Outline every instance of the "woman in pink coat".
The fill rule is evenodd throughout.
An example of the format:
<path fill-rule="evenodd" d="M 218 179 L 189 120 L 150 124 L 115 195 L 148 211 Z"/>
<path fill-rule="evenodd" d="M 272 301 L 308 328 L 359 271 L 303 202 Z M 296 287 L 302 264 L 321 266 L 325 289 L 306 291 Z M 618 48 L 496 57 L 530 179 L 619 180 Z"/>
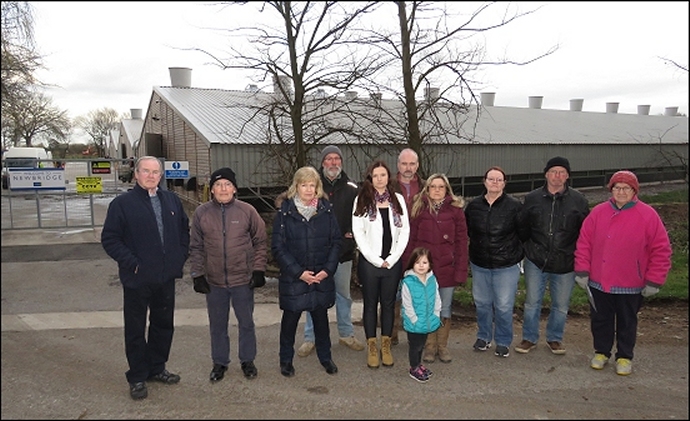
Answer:
<path fill-rule="evenodd" d="M 611 356 L 614 340 L 616 345 L 616 372 L 620 375 L 629 375 L 632 371 L 633 352 L 636 341 L 638 319 L 637 314 L 642 305 L 643 298 L 656 294 L 664 283 L 671 266 L 671 248 L 668 234 L 660 217 L 652 207 L 638 199 L 639 183 L 635 174 L 629 171 L 618 171 L 610 179 L 608 187 L 613 193 L 609 200 L 594 207 L 583 223 L 575 249 L 575 271 L 577 284 L 587 290 L 591 304 L 591 328 L 595 353 L 590 365 L 593 369 L 602 370 Z"/>

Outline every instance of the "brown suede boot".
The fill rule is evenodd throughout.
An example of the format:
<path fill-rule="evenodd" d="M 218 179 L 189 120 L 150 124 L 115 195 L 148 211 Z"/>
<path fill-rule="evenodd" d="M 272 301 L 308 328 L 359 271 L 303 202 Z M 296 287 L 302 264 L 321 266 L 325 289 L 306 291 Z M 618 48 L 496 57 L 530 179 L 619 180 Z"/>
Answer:
<path fill-rule="evenodd" d="M 394 323 L 392 332 L 391 337 L 391 345 L 395 345 L 399 344 L 399 340 L 398 333 L 402 328 L 401 311 L 401 301 L 396 301 L 394 309 Z"/>
<path fill-rule="evenodd" d="M 384 366 L 389 367 L 394 365 L 393 357 L 391 350 L 391 336 L 382 336 L 381 351 L 381 361 Z"/>
<path fill-rule="evenodd" d="M 372 338 L 367 338 L 367 366 L 370 368 L 375 369 L 379 367 L 380 365 L 379 355 L 379 351 L 376 337 Z"/>
<path fill-rule="evenodd" d="M 428 334 L 423 354 L 423 361 L 429 363 L 434 363 L 438 348 L 437 341 L 437 331 Z"/>
<path fill-rule="evenodd" d="M 449 335 L 450 330 L 451 320 L 447 318 L 442 318 L 442 325 L 437 331 L 438 357 L 441 362 L 448 363 L 452 361 L 450 354 L 447 347 Z"/>

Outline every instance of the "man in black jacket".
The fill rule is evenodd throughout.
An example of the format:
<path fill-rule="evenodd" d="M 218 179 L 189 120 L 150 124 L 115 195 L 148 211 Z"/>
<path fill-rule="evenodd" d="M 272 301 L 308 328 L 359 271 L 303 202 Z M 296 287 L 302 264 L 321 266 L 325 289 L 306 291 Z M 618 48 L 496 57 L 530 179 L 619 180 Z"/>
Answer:
<path fill-rule="evenodd" d="M 563 345 L 563 337 L 570 299 L 574 283 L 574 250 L 582 223 L 589 212 L 588 202 L 582 194 L 566 185 L 570 171 L 569 161 L 565 158 L 557 156 L 549 160 L 544 170 L 546 181 L 544 186 L 525 195 L 521 221 L 530 227 L 530 236 L 524 244 L 526 257 L 524 261 L 524 272 L 526 288 L 522 340 L 515 348 L 516 352 L 524 354 L 535 348 L 539 337 L 539 328 L 542 300 L 547 286 L 552 301 L 546 328 L 546 341 L 552 353 L 556 355 L 563 355 L 566 351 Z"/>
<path fill-rule="evenodd" d="M 336 290 L 336 309 L 337 325 L 340 337 L 339 343 L 357 351 L 363 350 L 364 346 L 354 335 L 354 330 L 351 318 L 352 301 L 350 287 L 352 268 L 352 262 L 355 256 L 355 244 L 352 232 L 352 218 L 353 204 L 358 192 L 358 185 L 350 179 L 342 169 L 343 161 L 342 151 L 336 146 L 328 145 L 322 151 L 320 157 L 321 168 L 319 172 L 321 176 L 324 190 L 333 206 L 338 223 L 343 239 L 338 267 L 334 275 Z M 315 340 L 313 323 L 308 312 L 304 332 L 304 342 L 297 351 L 298 356 L 305 357 L 311 354 L 315 347 L 314 340 Z"/>
<path fill-rule="evenodd" d="M 101 244 L 108 255 L 117 262 L 124 299 L 123 305 L 125 350 L 129 368 L 125 375 L 130 387 L 130 396 L 134 399 L 145 399 L 148 395 L 146 381 L 157 381 L 166 384 L 176 384 L 181 377 L 166 370 L 174 332 L 175 279 L 183 277 L 183 267 L 188 256 L 190 239 L 189 220 L 177 195 L 170 191 L 159 189 L 163 169 L 160 160 L 152 156 L 145 156 L 138 159 L 134 168 L 136 183 L 133 189 L 113 199 L 109 205 L 101 236 Z"/>

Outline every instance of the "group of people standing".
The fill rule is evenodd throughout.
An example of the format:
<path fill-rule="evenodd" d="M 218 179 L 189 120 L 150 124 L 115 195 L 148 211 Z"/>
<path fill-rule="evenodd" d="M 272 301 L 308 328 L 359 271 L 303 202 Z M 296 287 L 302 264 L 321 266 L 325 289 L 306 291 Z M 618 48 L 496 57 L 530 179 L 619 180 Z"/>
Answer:
<path fill-rule="evenodd" d="M 591 328 L 595 352 L 589 366 L 602 370 L 616 346 L 616 372 L 621 375 L 631 374 L 638 315 L 644 296 L 654 295 L 664 283 L 670 267 L 671 247 L 666 231 L 656 211 L 638 199 L 639 183 L 632 171 L 615 172 L 608 184 L 613 197 L 590 211 L 585 197 L 569 186 L 570 164 L 563 156 L 550 159 L 544 169 L 546 184 L 527 194 L 522 201 L 506 193 L 507 174 L 499 166 L 492 166 L 483 174 L 484 193 L 468 202 L 454 194 L 448 178 L 440 172 L 420 180 L 418 155 L 410 148 L 400 151 L 395 177 L 383 160 L 371 162 L 359 187 L 343 170 L 343 153 L 331 144 L 322 150 L 319 170 L 308 165 L 297 170 L 287 191 L 278 197 L 269 248 L 279 267 L 279 306 L 282 311 L 279 355 L 280 373 L 288 378 L 294 376 L 295 337 L 302 314 L 306 313 L 303 343 L 296 354 L 305 358 L 315 350 L 320 363 L 329 375 L 339 371 L 332 357 L 328 309 L 335 305 L 339 343 L 355 351 L 366 350 L 366 365 L 373 369 L 395 365 L 391 347 L 399 343 L 398 330 L 407 332 L 410 377 L 424 383 L 434 374 L 423 363 L 453 361 L 448 347 L 454 291 L 471 276 L 478 328 L 473 350 L 483 352 L 495 345 L 494 355 L 508 358 L 513 338 L 513 312 L 520 274 L 524 272 L 526 291 L 522 339 L 513 349 L 522 355 L 537 347 L 542 300 L 548 287 L 551 303 L 545 334 L 549 350 L 556 355 L 566 354 L 563 337 L 571 293 L 575 284 L 585 288 L 590 299 Z M 189 255 L 195 291 L 205 294 L 209 319 L 212 363 L 211 382 L 222 380 L 230 362 L 228 319 L 231 306 L 238 321 L 238 357 L 245 378 L 257 377 L 255 324 L 253 320 L 254 288 L 264 285 L 269 243 L 265 223 L 254 207 L 236 198 L 237 186 L 234 172 L 227 167 L 216 170 L 209 181 L 213 199 L 197 207 L 190 225 L 177 195 L 158 188 L 162 167 L 157 157 L 140 157 L 135 164 L 136 186 L 110 203 L 101 239 L 104 249 L 118 264 L 124 295 L 125 345 L 129 368 L 126 374 L 133 400 L 147 397 L 146 380 L 174 384 L 181 378 L 165 369 L 172 340 L 175 278 L 181 277 L 185 260 Z M 352 322 L 351 276 L 354 268 L 362 289 L 365 345 L 356 338 Z"/>

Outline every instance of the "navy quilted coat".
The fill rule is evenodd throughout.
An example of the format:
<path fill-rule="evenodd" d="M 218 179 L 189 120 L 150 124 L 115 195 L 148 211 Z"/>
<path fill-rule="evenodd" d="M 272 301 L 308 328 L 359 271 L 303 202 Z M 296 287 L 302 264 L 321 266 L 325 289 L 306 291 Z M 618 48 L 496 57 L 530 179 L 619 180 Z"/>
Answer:
<path fill-rule="evenodd" d="M 291 311 L 310 311 L 320 308 L 331 308 L 335 303 L 335 283 L 333 277 L 338 265 L 342 238 L 336 217 L 331 203 L 322 198 L 317 205 L 317 213 L 308 220 L 298 212 L 293 199 L 283 201 L 274 219 L 271 246 L 273 258 L 278 262 L 280 268 L 279 285 L 279 304 L 281 309 Z M 315 273 L 325 269 L 329 276 L 321 282 L 309 285 L 299 278 L 306 269 Z"/>

